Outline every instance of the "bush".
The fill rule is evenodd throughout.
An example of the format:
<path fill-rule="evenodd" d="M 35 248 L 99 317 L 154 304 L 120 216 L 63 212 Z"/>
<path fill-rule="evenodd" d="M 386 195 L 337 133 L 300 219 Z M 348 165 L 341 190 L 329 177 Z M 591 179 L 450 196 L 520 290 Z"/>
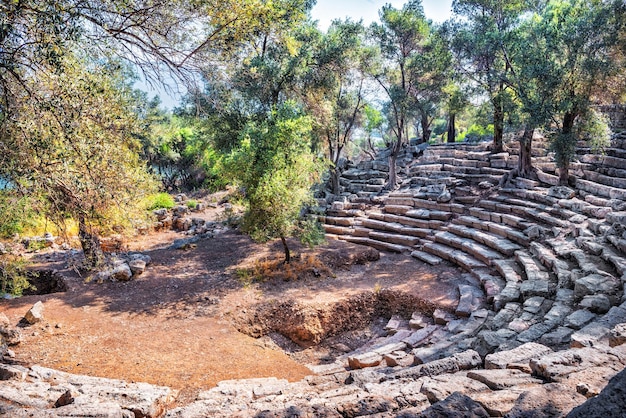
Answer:
<path fill-rule="evenodd" d="M 25 263 L 22 259 L 11 255 L 0 256 L 0 293 L 5 294 L 10 294 L 16 296 L 21 296 L 24 290 L 31 288 L 31 287 L 24 269 Z"/>
<path fill-rule="evenodd" d="M 492 124 L 485 126 L 474 124 L 469 127 L 467 131 L 461 134 L 457 137 L 457 141 L 475 142 L 492 140 L 494 135 L 494 127 Z"/>
<path fill-rule="evenodd" d="M 169 209 L 174 208 L 175 204 L 173 197 L 167 193 L 156 193 L 158 194 L 151 195 L 147 197 L 147 210 L 152 210 L 164 208 Z"/>
<path fill-rule="evenodd" d="M 3 216 L 0 216 L 0 237 L 5 238 L 10 238 L 17 234 L 22 234 L 24 230 L 35 226 L 37 222 L 37 217 L 32 204 L 29 198 L 20 196 L 10 190 L 4 190 L 0 192 L 0 212 Z"/>

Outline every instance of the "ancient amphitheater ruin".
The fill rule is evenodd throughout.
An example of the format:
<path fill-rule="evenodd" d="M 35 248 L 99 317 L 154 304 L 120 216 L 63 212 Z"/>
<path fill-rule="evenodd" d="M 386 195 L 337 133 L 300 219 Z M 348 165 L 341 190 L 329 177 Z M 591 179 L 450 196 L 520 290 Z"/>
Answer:
<path fill-rule="evenodd" d="M 581 145 L 571 169 L 572 187 L 558 187 L 554 161 L 540 136 L 534 139 L 533 164 L 539 169 L 537 181 L 508 177 L 517 164 L 516 141 L 509 142 L 504 153 L 492 154 L 487 148 L 490 143 L 408 146 L 399 161 L 402 188 L 389 194 L 383 191 L 388 168 L 384 152 L 376 160 L 345 166 L 341 182 L 345 197 L 330 206 L 322 218 L 328 237 L 374 247 L 382 251 L 411 254 L 416 263 L 450 263 L 466 271 L 470 280 L 459 288 L 459 302 L 455 312 L 416 313 L 412 318 L 392 317 L 386 327 L 389 334 L 337 359 L 334 363 L 313 367 L 314 374 L 295 384 L 279 379 L 228 380 L 203 393 L 190 405 L 166 410 L 174 393 L 168 388 L 75 376 L 42 368 L 23 370 L 8 366 L 0 367 L 0 377 L 15 391 L 16 401 L 32 408 L 2 406 L 10 416 L 205 417 L 213 416 L 270 417 L 488 417 L 626 416 L 626 291 L 626 132 L 614 136 L 611 146 L 601 155 Z M 72 404 L 55 409 L 47 407 L 73 391 L 81 393 L 91 409 L 79 415 L 80 405 Z M 48 388 L 46 398 L 42 398 L 36 386 Z"/>

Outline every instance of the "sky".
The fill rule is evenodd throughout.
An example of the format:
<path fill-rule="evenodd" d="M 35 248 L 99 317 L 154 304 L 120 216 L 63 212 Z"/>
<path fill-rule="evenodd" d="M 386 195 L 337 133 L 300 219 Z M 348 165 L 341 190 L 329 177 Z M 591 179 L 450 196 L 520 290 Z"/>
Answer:
<path fill-rule="evenodd" d="M 363 24 L 368 25 L 374 21 L 378 21 L 378 13 L 382 6 L 388 3 L 397 8 L 401 8 L 406 2 L 406 0 L 318 0 L 312 11 L 312 15 L 313 19 L 318 21 L 318 27 L 323 30 L 327 29 L 333 19 L 349 17 L 356 21 L 363 19 Z M 448 19 L 451 14 L 451 6 L 452 0 L 422 0 L 422 3 L 426 17 L 436 22 L 442 22 Z"/>
<path fill-rule="evenodd" d="M 388 3 L 396 8 L 400 8 L 405 4 L 407 0 L 317 0 L 316 4 L 312 10 L 311 14 L 313 19 L 318 21 L 318 27 L 325 32 L 333 19 L 343 19 L 349 16 L 353 21 L 363 20 L 364 25 L 368 25 L 374 21 L 378 21 L 378 13 L 382 6 Z M 426 17 L 436 22 L 442 22 L 448 19 L 451 14 L 451 6 L 452 0 L 422 0 L 422 3 Z M 136 87 L 147 91 L 149 98 L 159 94 L 162 101 L 162 106 L 172 109 L 179 104 L 180 96 L 167 93 L 157 86 L 149 87 L 144 83 L 138 82 Z"/>

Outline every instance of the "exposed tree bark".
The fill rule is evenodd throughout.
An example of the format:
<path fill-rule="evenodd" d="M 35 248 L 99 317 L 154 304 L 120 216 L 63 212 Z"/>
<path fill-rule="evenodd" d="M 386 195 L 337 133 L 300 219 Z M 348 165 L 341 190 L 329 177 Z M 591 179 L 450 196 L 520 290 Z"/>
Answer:
<path fill-rule="evenodd" d="M 503 107 L 502 100 L 498 95 L 492 100 L 494 109 L 493 119 L 494 117 L 494 135 L 492 147 L 492 153 L 499 153 L 503 151 L 503 145 L 504 123 L 504 111 Z"/>
<path fill-rule="evenodd" d="M 340 193 L 340 174 L 339 169 L 335 166 L 336 167 L 331 167 L 330 172 L 330 180 L 331 190 L 332 194 L 337 195 L 341 194 Z"/>
<path fill-rule="evenodd" d="M 89 229 L 83 216 L 80 216 L 78 220 L 79 226 L 79 232 L 78 236 L 82 247 L 85 259 L 85 266 L 90 269 L 100 266 L 105 260 L 104 254 L 101 247 L 99 238 L 97 234 L 92 233 Z"/>
<path fill-rule="evenodd" d="M 401 145 L 398 147 L 394 145 L 394 146 L 388 160 L 389 162 L 389 174 L 387 186 L 388 190 L 395 190 L 397 187 L 397 172 L 396 165 L 397 159 L 399 152 L 395 151 L 397 147 L 401 149 Z"/>
<path fill-rule="evenodd" d="M 449 115 L 448 125 L 447 130 L 447 142 L 449 143 L 453 143 L 455 142 L 456 134 L 456 129 L 455 124 L 456 114 L 452 111 Z"/>
<path fill-rule="evenodd" d="M 570 160 L 569 155 L 560 157 L 559 172 L 559 184 L 562 185 L 567 186 L 569 182 L 569 172 Z M 561 132 L 564 137 L 571 137 L 572 131 L 573 133 L 574 124 L 577 114 L 575 111 L 564 113 L 563 119 L 563 123 Z"/>
<path fill-rule="evenodd" d="M 285 257 L 284 262 L 284 264 L 289 264 L 291 260 L 290 251 L 285 237 L 284 236 L 280 236 L 281 240 L 284 250 Z"/>
<path fill-rule="evenodd" d="M 424 143 L 429 142 L 432 131 L 432 129 L 430 129 L 430 121 L 428 120 L 428 116 L 425 112 L 421 112 L 421 117 L 422 137 L 422 143 Z"/>
<path fill-rule="evenodd" d="M 525 129 L 523 134 L 519 141 L 520 147 L 520 154 L 518 162 L 518 176 L 525 178 L 530 178 L 533 171 L 532 162 L 532 141 L 534 132 L 534 128 L 527 127 Z"/>

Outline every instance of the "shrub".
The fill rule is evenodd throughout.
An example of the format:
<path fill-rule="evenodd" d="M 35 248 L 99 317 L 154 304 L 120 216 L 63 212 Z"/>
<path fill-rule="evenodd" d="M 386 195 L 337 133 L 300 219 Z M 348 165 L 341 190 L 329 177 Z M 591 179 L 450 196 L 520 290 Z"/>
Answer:
<path fill-rule="evenodd" d="M 493 139 L 494 133 L 494 127 L 492 124 L 485 126 L 474 124 L 469 127 L 467 131 L 461 134 L 457 137 L 457 141 L 477 142 L 481 141 L 485 141 Z"/>
<path fill-rule="evenodd" d="M 193 210 L 194 208 L 195 210 L 198 205 L 198 202 L 195 200 L 191 199 L 186 202 L 186 205 L 189 209 Z"/>
<path fill-rule="evenodd" d="M 24 269 L 25 263 L 22 259 L 12 255 L 4 255 L 0 257 L 0 293 L 5 294 L 10 294 L 16 296 L 21 296 L 24 290 L 31 288 L 31 287 Z"/>
<path fill-rule="evenodd" d="M 147 210 L 152 210 L 164 208 L 169 209 L 174 208 L 175 204 L 173 197 L 167 193 L 157 193 L 147 197 Z"/>
<path fill-rule="evenodd" d="M 25 230 L 36 226 L 38 219 L 36 212 L 33 208 L 31 200 L 27 197 L 20 196 L 12 190 L 2 190 L 0 193 L 0 212 L 3 216 L 0 216 L 0 237 L 5 238 L 10 238 L 17 234 L 22 234 Z"/>

